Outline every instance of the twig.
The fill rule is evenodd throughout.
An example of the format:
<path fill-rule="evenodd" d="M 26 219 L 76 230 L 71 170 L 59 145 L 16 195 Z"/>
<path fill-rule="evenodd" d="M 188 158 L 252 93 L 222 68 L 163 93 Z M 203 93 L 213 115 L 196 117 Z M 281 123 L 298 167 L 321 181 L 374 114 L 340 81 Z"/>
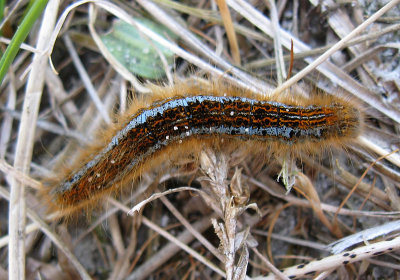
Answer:
<path fill-rule="evenodd" d="M 32 67 L 27 84 L 23 108 L 22 116 L 19 128 L 14 165 L 15 169 L 25 174 L 29 174 L 31 158 L 33 149 L 35 129 L 44 82 L 45 69 L 47 66 L 47 58 L 45 55 L 36 53 L 33 58 Z M 24 279 L 25 271 L 25 246 L 24 242 L 25 238 L 26 209 L 25 198 L 25 186 L 13 177 L 11 184 L 9 220 L 9 227 L 10 243 L 8 251 L 9 253 L 9 279 Z M 38 36 L 37 49 L 42 50 L 46 49 L 49 41 L 50 35 L 55 23 L 59 4 L 59 0 L 52 0 L 47 5 Z"/>

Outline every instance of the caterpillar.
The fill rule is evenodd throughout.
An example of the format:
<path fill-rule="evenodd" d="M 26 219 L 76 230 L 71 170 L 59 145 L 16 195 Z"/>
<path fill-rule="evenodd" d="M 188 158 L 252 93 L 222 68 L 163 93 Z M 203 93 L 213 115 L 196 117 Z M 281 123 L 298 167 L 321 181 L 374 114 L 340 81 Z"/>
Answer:
<path fill-rule="evenodd" d="M 49 180 L 45 192 L 52 209 L 72 214 L 78 210 L 95 204 L 97 199 L 117 190 L 128 180 L 136 181 L 142 173 L 156 166 L 161 162 L 190 154 L 196 156 L 205 145 L 227 150 L 235 148 L 247 149 L 251 153 L 263 153 L 268 157 L 288 154 L 294 157 L 302 152 L 317 153 L 328 147 L 345 145 L 360 135 L 363 121 L 361 110 L 350 101 L 331 96 L 323 95 L 314 96 L 310 99 L 286 94 L 278 96 L 261 96 L 226 84 L 216 83 L 201 84 L 193 81 L 186 81 L 170 87 L 153 87 L 154 95 L 135 102 L 124 116 L 120 117 L 118 124 L 105 130 L 102 134 L 106 135 L 100 144 L 86 150 L 74 165 L 61 172 L 56 179 Z"/>

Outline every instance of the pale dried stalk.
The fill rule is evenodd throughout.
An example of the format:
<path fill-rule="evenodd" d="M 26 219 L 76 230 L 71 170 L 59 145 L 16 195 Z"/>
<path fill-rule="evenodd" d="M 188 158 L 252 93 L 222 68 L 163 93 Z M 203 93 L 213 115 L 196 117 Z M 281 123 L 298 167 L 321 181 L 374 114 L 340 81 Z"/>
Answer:
<path fill-rule="evenodd" d="M 28 79 L 23 107 L 22 117 L 19 128 L 14 165 L 15 169 L 25 174 L 29 174 L 33 148 L 35 130 L 44 81 L 45 70 L 47 66 L 47 56 L 42 53 L 36 53 L 33 59 L 31 71 Z M 11 184 L 9 222 L 9 233 L 10 237 L 9 252 L 9 279 L 25 279 L 25 233 L 26 215 L 25 186 L 13 177 Z M 59 0 L 51 0 L 46 7 L 38 37 L 37 50 L 45 50 L 49 41 L 51 33 L 55 23 L 59 4 Z"/>
<path fill-rule="evenodd" d="M 267 4 L 269 4 L 270 11 L 271 15 L 271 19 L 273 31 L 274 47 L 275 60 L 277 71 L 277 75 L 278 85 L 282 84 L 287 75 L 286 73 L 284 60 L 283 57 L 283 50 L 281 40 L 281 36 L 279 30 L 280 30 L 278 14 L 274 0 L 268 0 Z"/>
<path fill-rule="evenodd" d="M 324 258 L 320 260 L 316 260 L 309 263 L 302 267 L 298 265 L 288 268 L 283 271 L 283 274 L 287 276 L 295 276 L 300 277 L 309 274 L 313 272 L 316 273 L 324 271 L 328 271 L 337 267 L 343 265 L 343 263 L 353 263 L 376 256 L 388 252 L 392 252 L 400 249 L 400 237 L 397 237 L 388 241 L 382 241 L 351 250 L 344 253 L 340 253 L 336 255 L 332 255 Z M 270 275 L 269 276 L 262 278 L 266 280 L 271 279 L 276 279 L 275 275 Z"/>
<path fill-rule="evenodd" d="M 249 234 L 248 229 L 240 233 L 238 229 L 239 225 L 238 218 L 246 209 L 251 208 L 257 211 L 257 206 L 254 204 L 247 205 L 249 193 L 247 189 L 242 186 L 240 178 L 240 170 L 236 170 L 229 187 L 227 177 L 229 169 L 229 156 L 222 152 L 218 152 L 211 149 L 207 149 L 202 152 L 200 156 L 200 164 L 205 173 L 207 174 L 209 179 L 202 182 L 203 187 L 207 189 L 213 194 L 203 198 L 217 213 L 221 213 L 222 222 L 218 222 L 215 218 L 211 220 L 215 231 L 220 240 L 220 249 L 223 253 L 225 257 L 224 266 L 225 264 L 226 279 L 242 280 L 246 278 L 246 272 L 249 259 L 248 246 L 257 246 L 248 242 Z M 241 249 L 239 260 L 235 264 L 236 254 Z"/>

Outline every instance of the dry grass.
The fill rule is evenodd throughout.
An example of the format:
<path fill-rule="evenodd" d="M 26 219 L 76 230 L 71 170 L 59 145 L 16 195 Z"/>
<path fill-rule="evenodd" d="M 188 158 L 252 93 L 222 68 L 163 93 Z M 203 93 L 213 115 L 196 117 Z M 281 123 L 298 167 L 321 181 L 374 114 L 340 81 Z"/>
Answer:
<path fill-rule="evenodd" d="M 354 1 L 322 1 L 325 5 L 315 5 L 316 1 L 248 1 L 240 0 L 200 1 L 106 1 L 62 2 L 49 0 L 53 9 L 48 9 L 26 43 L 36 48 L 36 57 L 31 56 L 32 48 L 20 51 L 1 87 L 0 152 L 1 187 L 1 253 L 0 278 L 23 279 L 24 271 L 27 279 L 247 279 L 285 279 L 307 275 L 316 279 L 399 278 L 400 222 L 400 173 L 399 132 L 400 116 L 399 1 L 389 1 L 392 6 L 387 13 L 375 14 L 385 1 L 364 1 L 365 7 Z M 151 37 L 175 53 L 175 64 L 171 65 L 160 55 L 167 74 L 165 79 L 151 82 L 172 83 L 174 75 L 180 78 L 208 75 L 263 94 L 290 88 L 306 92 L 311 88 L 318 88 L 334 95 L 348 95 L 364 109 L 366 116 L 364 132 L 355 145 L 314 158 L 304 155 L 286 170 L 297 171 L 287 176 L 295 180 L 294 188 L 288 195 L 282 183 L 276 181 L 285 159 L 261 164 L 268 155 L 250 159 L 239 152 L 227 154 L 206 148 L 196 162 L 186 158 L 172 167 L 167 162 L 162 169 L 142 176 L 142 180 L 116 198 L 108 198 L 101 208 L 88 216 L 62 224 L 47 214 L 37 193 L 41 180 L 76 157 L 79 146 L 91 142 L 98 128 L 112 121 L 112 116 L 123 112 L 131 95 L 150 94 L 144 79 L 136 77 L 112 57 L 99 38 L 117 17 L 139 28 L 144 38 Z M 176 42 L 159 37 L 135 21 L 139 17 L 153 18 L 179 36 Z M 293 79 L 284 81 L 289 64 L 291 38 L 294 43 Z M 11 27 L 15 28 L 24 7 L 19 6 L 8 16 Z M 173 189 L 166 194 L 160 194 L 143 203 L 129 216 L 131 207 L 164 189 Z M 326 245 L 358 232 L 332 247 Z M 47 62 L 50 54 L 58 76 Z M 10 187 L 12 202 L 9 216 Z M 41 34 L 39 42 L 35 43 L 37 34 Z"/>

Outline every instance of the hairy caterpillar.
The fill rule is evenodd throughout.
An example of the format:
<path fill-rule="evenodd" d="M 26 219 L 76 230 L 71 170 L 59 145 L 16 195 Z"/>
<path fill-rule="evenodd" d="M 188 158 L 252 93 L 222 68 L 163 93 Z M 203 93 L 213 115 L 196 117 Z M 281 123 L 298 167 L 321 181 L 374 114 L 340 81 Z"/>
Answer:
<path fill-rule="evenodd" d="M 179 156 L 192 154 L 196 156 L 205 144 L 222 149 L 245 148 L 251 153 L 263 153 L 278 156 L 288 154 L 294 157 L 301 152 L 318 153 L 326 147 L 343 145 L 360 135 L 363 119 L 360 110 L 349 101 L 330 96 L 318 96 L 309 99 L 285 95 L 277 96 L 262 96 L 224 84 L 210 83 L 200 85 L 192 81 L 170 87 L 154 87 L 154 96 L 133 104 L 126 114 L 121 118 L 116 126 L 108 130 L 104 141 L 98 146 L 88 149 L 77 161 L 76 166 L 63 171 L 58 178 L 47 184 L 51 187 L 45 191 L 52 208 L 69 213 L 94 204 L 96 199 L 116 190 L 127 180 L 135 180 L 143 173 L 166 159 L 173 159 Z"/>

